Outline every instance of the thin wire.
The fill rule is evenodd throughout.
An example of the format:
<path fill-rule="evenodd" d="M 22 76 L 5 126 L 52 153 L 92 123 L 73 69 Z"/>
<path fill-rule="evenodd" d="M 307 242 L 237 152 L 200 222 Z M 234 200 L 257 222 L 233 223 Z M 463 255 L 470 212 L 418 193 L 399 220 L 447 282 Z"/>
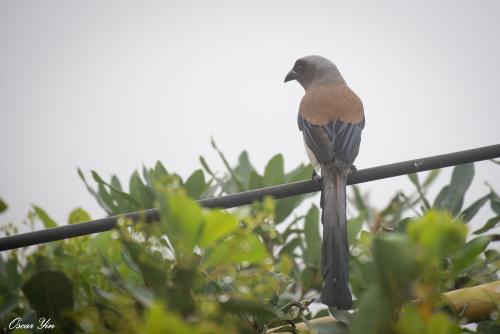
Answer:
<path fill-rule="evenodd" d="M 354 171 L 349 177 L 347 184 L 349 185 L 361 183 L 414 173 L 496 158 L 500 158 L 500 144 L 473 149 L 396 163 Z M 120 217 L 126 217 L 135 221 L 139 220 L 151 222 L 160 220 L 158 209 L 150 209 L 143 211 L 130 213 L 122 215 L 109 217 L 82 223 L 62 226 L 0 238 L 0 251 L 40 244 L 53 241 L 107 231 L 113 228 Z M 209 208 L 230 208 L 248 204 L 261 200 L 268 195 L 278 199 L 305 194 L 321 190 L 318 184 L 311 180 L 306 180 L 233 194 L 198 201 L 200 205 Z"/>

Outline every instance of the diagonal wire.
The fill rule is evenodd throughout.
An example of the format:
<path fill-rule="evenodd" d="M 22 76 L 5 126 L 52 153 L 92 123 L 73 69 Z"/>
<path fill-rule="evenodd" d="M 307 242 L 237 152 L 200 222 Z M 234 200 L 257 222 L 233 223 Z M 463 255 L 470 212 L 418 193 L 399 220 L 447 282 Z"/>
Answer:
<path fill-rule="evenodd" d="M 349 177 L 347 184 L 349 185 L 367 182 L 419 172 L 485 160 L 500 158 L 500 144 L 467 150 L 411 160 L 359 170 L 353 172 Z M 159 220 L 159 213 L 156 208 L 143 211 L 130 213 L 118 216 L 113 216 L 82 223 L 62 226 L 36 231 L 0 238 L 0 251 L 40 244 L 53 241 L 107 231 L 115 226 L 119 218 L 124 216 L 133 220 L 144 220 L 148 222 Z M 200 205 L 209 208 L 231 208 L 252 203 L 268 196 L 279 198 L 289 197 L 319 191 L 320 187 L 317 183 L 311 180 L 301 181 L 242 192 L 198 201 Z"/>

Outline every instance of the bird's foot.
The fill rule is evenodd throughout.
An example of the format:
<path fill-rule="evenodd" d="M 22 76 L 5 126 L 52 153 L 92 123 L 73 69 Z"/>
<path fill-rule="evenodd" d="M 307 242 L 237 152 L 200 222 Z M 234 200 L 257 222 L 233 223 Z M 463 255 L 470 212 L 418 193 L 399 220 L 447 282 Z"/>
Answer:
<path fill-rule="evenodd" d="M 329 306 L 328 309 L 329 314 L 334 318 L 340 323 L 348 327 L 352 324 L 353 316 L 354 315 L 347 310 L 339 309 L 337 307 L 333 307 Z"/>
<path fill-rule="evenodd" d="M 321 186 L 321 176 L 315 171 L 317 170 L 313 170 L 311 177 L 313 181 L 317 183 L 317 184 Z"/>
<path fill-rule="evenodd" d="M 352 165 L 349 170 L 348 173 L 348 175 L 349 177 L 352 173 L 357 171 L 357 167 L 354 165 Z"/>

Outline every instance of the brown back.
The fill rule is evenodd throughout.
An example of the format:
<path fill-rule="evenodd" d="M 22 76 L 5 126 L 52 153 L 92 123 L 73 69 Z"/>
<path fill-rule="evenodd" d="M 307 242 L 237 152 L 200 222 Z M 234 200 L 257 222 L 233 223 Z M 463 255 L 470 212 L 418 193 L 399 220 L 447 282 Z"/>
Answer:
<path fill-rule="evenodd" d="M 359 97 L 345 84 L 336 84 L 334 85 L 316 85 L 307 90 L 301 101 L 299 109 L 299 114 L 308 122 L 315 125 L 327 125 L 331 120 L 338 119 L 348 123 L 358 123 L 362 121 L 364 117 L 363 105 Z"/>

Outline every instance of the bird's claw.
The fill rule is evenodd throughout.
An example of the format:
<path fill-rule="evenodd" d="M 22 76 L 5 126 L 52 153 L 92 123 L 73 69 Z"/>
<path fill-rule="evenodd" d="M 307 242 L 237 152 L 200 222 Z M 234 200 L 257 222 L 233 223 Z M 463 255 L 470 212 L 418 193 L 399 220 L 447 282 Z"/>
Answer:
<path fill-rule="evenodd" d="M 313 181 L 317 183 L 319 185 L 321 185 L 321 176 L 315 171 L 317 170 L 313 170 L 312 175 L 311 177 Z"/>
<path fill-rule="evenodd" d="M 348 175 L 349 177 L 352 173 L 357 171 L 357 167 L 354 165 L 352 165 L 349 170 L 348 173 Z"/>

